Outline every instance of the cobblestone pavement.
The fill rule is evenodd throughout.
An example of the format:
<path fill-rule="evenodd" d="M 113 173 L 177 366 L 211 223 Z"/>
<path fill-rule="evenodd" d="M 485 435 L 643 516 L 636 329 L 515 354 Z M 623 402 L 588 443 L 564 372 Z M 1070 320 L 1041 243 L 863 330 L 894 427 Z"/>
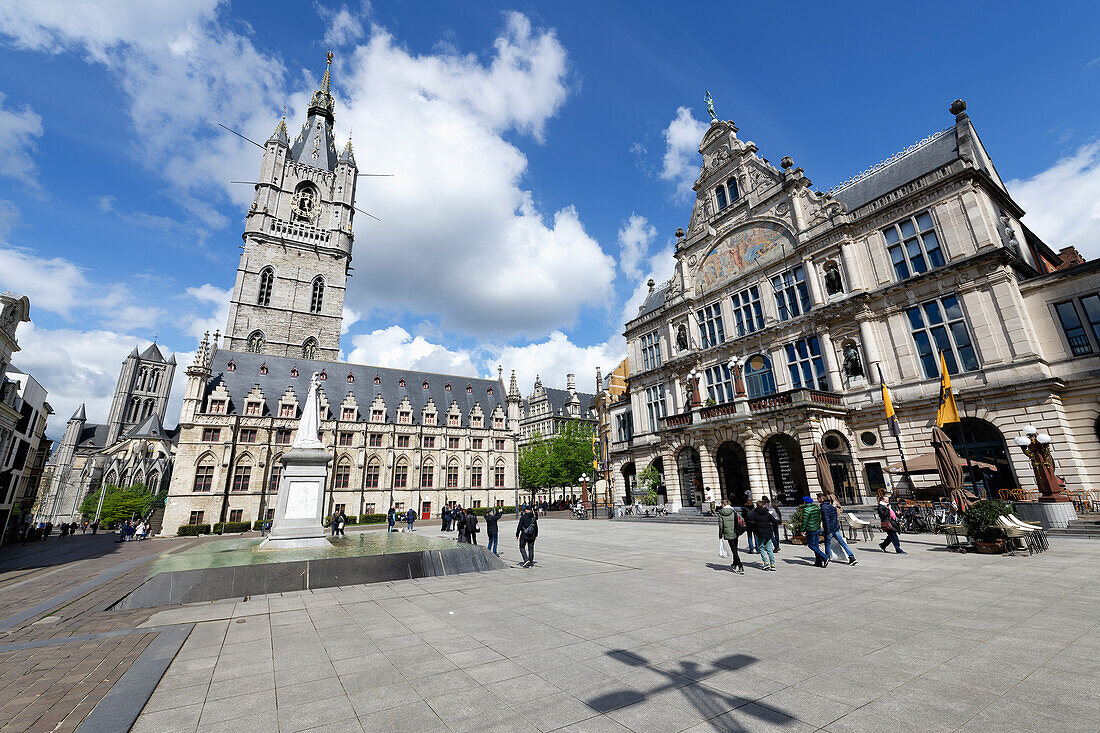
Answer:
<path fill-rule="evenodd" d="M 1100 725 L 1100 639 L 1096 572 L 1100 542 L 1054 538 L 1049 552 L 1031 557 L 948 553 L 940 537 L 903 538 L 907 555 L 884 554 L 870 541 L 853 545 L 859 564 L 814 568 L 804 547 L 783 546 L 776 573 L 760 572 L 758 557 L 746 557 L 746 575 L 734 575 L 717 555 L 716 533 L 707 526 L 544 520 L 541 524 L 536 567 L 267 596 L 173 608 L 153 614 L 147 624 L 198 622 L 139 717 L 134 731 L 256 730 L 399 731 L 811 731 L 1096 731 Z M 505 526 L 501 545 L 506 561 L 518 562 L 513 527 Z"/>
<path fill-rule="evenodd" d="M 188 547 L 194 540 L 152 540 L 117 544 L 111 534 L 83 535 L 5 547 L 0 552 L 0 731 L 73 731 L 120 678 L 156 635 L 155 631 L 128 633 L 149 617 L 150 611 L 108 611 L 104 610 L 144 580 L 143 566 L 161 553 Z"/>

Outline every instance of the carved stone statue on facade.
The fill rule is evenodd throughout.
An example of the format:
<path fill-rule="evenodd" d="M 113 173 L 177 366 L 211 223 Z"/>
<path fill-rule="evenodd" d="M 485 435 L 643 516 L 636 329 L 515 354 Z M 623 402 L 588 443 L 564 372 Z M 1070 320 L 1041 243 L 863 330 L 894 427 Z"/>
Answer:
<path fill-rule="evenodd" d="M 689 346 L 686 327 L 682 324 L 678 327 L 676 341 L 678 349 L 681 352 L 688 350 Z"/>
<path fill-rule="evenodd" d="M 841 293 L 843 289 L 842 280 L 838 267 L 827 267 L 824 272 L 824 277 L 826 292 L 830 295 L 835 295 Z"/>
<path fill-rule="evenodd" d="M 846 374 L 849 378 L 860 377 L 864 377 L 864 369 L 857 349 L 854 344 L 849 343 L 844 350 L 844 355 L 843 368 Z"/>

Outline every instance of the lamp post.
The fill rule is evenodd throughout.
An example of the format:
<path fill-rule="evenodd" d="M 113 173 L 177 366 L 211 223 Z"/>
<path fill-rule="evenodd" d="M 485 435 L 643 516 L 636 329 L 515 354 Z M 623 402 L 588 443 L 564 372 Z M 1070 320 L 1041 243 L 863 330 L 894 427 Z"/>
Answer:
<path fill-rule="evenodd" d="M 742 371 L 743 360 L 738 355 L 732 355 L 728 363 L 728 368 L 732 375 L 734 380 L 735 394 L 735 398 L 742 398 L 747 397 Z"/>
<path fill-rule="evenodd" d="M 580 477 L 581 482 L 582 496 L 581 495 L 582 506 L 587 510 L 589 507 L 589 501 L 587 489 L 587 482 L 589 478 L 588 473 L 583 473 Z"/>
<path fill-rule="evenodd" d="M 700 407 L 701 403 L 699 388 L 699 381 L 701 374 L 693 368 L 688 374 L 690 387 L 690 404 L 688 410 Z"/>
<path fill-rule="evenodd" d="M 1060 482 L 1054 471 L 1054 464 L 1050 447 L 1052 440 L 1048 434 L 1038 432 L 1034 426 L 1028 425 L 1023 428 L 1023 435 L 1016 437 L 1014 442 L 1031 461 L 1040 495 L 1039 502 L 1068 502 L 1071 500 L 1063 494 Z"/>

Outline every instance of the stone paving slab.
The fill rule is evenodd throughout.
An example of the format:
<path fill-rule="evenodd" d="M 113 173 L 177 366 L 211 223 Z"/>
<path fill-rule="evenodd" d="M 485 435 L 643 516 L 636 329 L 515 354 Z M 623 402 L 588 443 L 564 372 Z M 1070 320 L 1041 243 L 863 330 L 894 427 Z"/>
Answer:
<path fill-rule="evenodd" d="M 1097 561 L 1100 543 L 1061 539 L 1044 555 L 1010 557 L 948 553 L 937 536 L 903 537 L 906 555 L 884 554 L 871 542 L 852 545 L 860 564 L 814 568 L 804 547 L 783 546 L 776 573 L 761 572 L 759 558 L 745 553 L 746 575 L 734 575 L 717 556 L 713 527 L 543 520 L 535 567 L 253 598 L 246 602 L 202 604 L 160 611 L 147 624 L 197 622 L 133 729 L 139 731 L 229 729 L 438 731 L 782 731 L 1098 730 L 1100 717 Z M 520 559 L 511 537 L 504 535 L 503 556 L 512 564 Z"/>

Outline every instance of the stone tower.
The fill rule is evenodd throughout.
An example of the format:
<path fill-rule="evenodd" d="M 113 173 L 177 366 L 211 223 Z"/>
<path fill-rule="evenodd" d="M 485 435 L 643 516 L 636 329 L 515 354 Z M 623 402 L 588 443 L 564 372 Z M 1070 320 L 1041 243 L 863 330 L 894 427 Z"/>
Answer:
<path fill-rule="evenodd" d="M 108 430 L 106 445 L 112 445 L 134 427 L 154 413 L 163 423 L 177 360 L 173 354 L 166 360 L 154 342 L 139 355 L 136 346 L 123 362 L 107 422 Z"/>
<path fill-rule="evenodd" d="M 327 360 L 338 359 L 344 294 L 351 261 L 353 217 L 357 171 L 350 139 L 338 155 L 333 139 L 334 103 L 331 93 L 331 54 L 319 89 L 313 95 L 302 130 L 291 144 L 284 120 L 280 121 L 265 146 L 254 200 L 247 214 L 243 247 L 231 301 L 224 346 L 228 350 Z"/>

